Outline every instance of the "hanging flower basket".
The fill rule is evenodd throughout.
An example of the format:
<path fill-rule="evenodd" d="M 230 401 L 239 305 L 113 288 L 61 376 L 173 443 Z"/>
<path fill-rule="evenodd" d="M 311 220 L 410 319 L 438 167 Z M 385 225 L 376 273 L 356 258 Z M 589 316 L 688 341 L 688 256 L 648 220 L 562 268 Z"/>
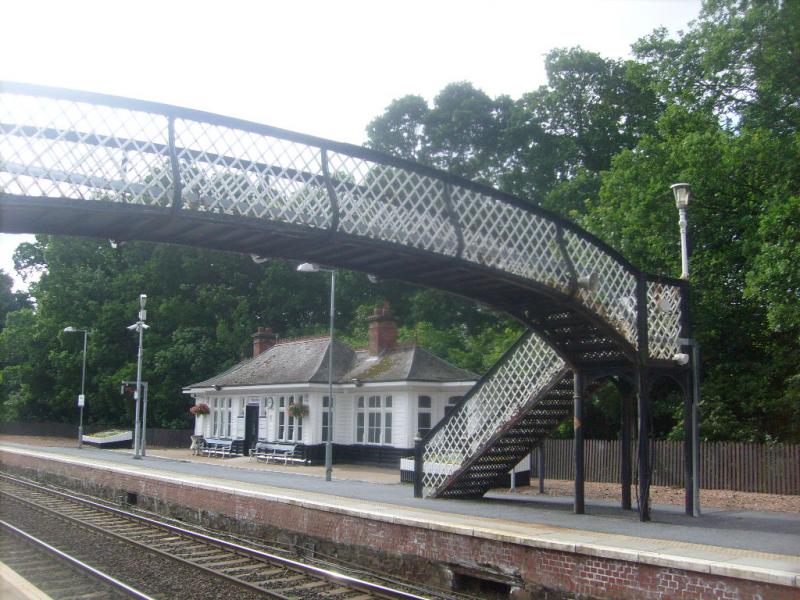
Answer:
<path fill-rule="evenodd" d="M 294 403 L 290 403 L 287 409 L 290 416 L 297 418 L 301 418 L 306 416 L 309 414 L 309 410 L 308 406 L 304 404 Z"/>
<path fill-rule="evenodd" d="M 204 403 L 193 405 L 189 410 L 190 413 L 195 416 L 205 415 L 211 413 L 208 405 Z"/>

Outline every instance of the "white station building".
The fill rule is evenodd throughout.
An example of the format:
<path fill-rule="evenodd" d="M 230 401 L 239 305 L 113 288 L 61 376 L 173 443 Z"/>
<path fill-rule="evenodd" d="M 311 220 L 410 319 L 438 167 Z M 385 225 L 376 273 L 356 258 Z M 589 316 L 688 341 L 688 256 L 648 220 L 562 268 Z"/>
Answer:
<path fill-rule="evenodd" d="M 401 457 L 412 455 L 415 436 L 426 434 L 477 381 L 478 375 L 454 366 L 415 344 L 397 344 L 396 320 L 386 304 L 369 318 L 369 348 L 357 350 L 335 340 L 333 346 L 334 414 L 332 428 L 328 422 L 328 354 L 331 348 L 330 337 L 301 338 L 279 341 L 270 328 L 260 328 L 253 336 L 253 357 L 215 376 L 184 388 L 184 393 L 191 395 L 197 404 L 207 404 L 210 413 L 196 417 L 195 434 L 210 438 L 234 439 L 236 449 L 246 454 L 257 441 L 295 442 L 312 464 L 323 462 L 325 441 L 332 435 L 335 462 L 364 463 L 398 467 Z M 306 405 L 308 413 L 302 417 L 293 416 L 289 405 Z"/>

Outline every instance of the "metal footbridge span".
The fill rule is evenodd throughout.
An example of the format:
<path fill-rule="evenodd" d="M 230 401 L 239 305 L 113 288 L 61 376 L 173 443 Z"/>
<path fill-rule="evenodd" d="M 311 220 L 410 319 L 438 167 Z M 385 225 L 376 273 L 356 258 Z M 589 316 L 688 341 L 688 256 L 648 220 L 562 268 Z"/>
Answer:
<path fill-rule="evenodd" d="M 687 292 L 684 281 L 643 274 L 604 242 L 573 224 L 502 192 L 426 167 L 361 148 L 204 112 L 117 97 L 0 81 L 0 230 L 7 233 L 45 233 L 173 243 L 327 264 L 444 290 L 507 312 L 530 328 L 417 448 L 417 493 L 437 497 L 480 497 L 563 420 L 573 414 L 576 434 L 576 512 L 583 512 L 582 402 L 590 383 L 609 376 L 627 383 L 638 396 L 640 514 L 647 519 L 648 464 L 647 460 L 648 390 L 654 376 L 668 375 L 686 387 L 689 370 L 674 358 L 682 353 L 680 339 L 688 337 Z M 630 489 L 630 460 L 621 475 Z"/>

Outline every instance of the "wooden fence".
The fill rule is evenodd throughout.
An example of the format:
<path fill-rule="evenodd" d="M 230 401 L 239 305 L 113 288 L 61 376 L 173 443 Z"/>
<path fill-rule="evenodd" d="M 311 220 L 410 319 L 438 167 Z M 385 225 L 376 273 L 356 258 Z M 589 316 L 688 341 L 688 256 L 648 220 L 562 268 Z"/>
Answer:
<path fill-rule="evenodd" d="M 730 442 L 702 442 L 700 450 L 700 486 L 706 489 L 725 489 L 739 491 L 800 495 L 800 445 L 779 444 L 773 445 Z M 585 481 L 620 483 L 621 461 L 621 441 L 585 440 Z M 675 441 L 651 441 L 652 485 L 683 487 L 684 483 L 683 443 Z M 574 478 L 574 461 L 573 440 L 545 440 L 545 477 L 549 479 L 564 479 L 569 480 Z M 637 461 L 635 440 L 632 445 L 634 476 L 635 483 Z M 538 477 L 537 460 L 532 460 L 532 476 Z"/>

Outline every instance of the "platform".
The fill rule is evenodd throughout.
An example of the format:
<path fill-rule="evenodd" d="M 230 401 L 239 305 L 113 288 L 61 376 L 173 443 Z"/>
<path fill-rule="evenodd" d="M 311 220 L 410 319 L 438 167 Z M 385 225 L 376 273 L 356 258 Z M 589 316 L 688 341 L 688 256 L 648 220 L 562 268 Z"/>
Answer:
<path fill-rule="evenodd" d="M 35 468 L 67 478 L 77 478 L 159 499 L 163 503 L 181 503 L 191 508 L 293 530 L 298 534 L 339 544 L 365 545 L 385 553 L 401 553 L 475 572 L 488 565 L 497 571 L 494 575 L 559 590 L 611 597 L 639 597 L 645 586 L 652 586 L 653 597 L 671 597 L 672 591 L 685 597 L 800 598 L 800 519 L 797 515 L 707 509 L 703 517 L 692 519 L 673 507 L 653 506 L 653 523 L 639 523 L 635 512 L 621 510 L 601 501 L 587 502 L 587 515 L 572 515 L 570 498 L 557 499 L 495 492 L 480 500 L 438 500 L 414 498 L 412 486 L 398 483 L 358 481 L 358 472 L 342 479 L 326 482 L 315 472 L 303 467 L 276 469 L 239 459 L 235 466 L 229 461 L 178 460 L 155 455 L 137 461 L 128 453 L 87 448 L 36 447 L 4 442 L 0 446 L 0 461 L 14 468 Z"/>

